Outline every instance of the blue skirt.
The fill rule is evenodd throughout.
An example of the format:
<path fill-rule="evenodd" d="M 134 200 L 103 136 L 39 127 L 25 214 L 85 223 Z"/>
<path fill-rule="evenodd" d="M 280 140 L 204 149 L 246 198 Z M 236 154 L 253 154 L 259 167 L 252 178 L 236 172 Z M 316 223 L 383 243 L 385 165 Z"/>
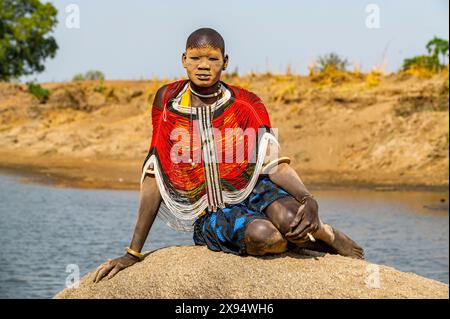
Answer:
<path fill-rule="evenodd" d="M 243 202 L 236 204 L 227 206 L 214 212 L 209 212 L 198 218 L 194 224 L 194 229 L 193 240 L 196 245 L 206 245 L 210 250 L 236 254 L 245 256 L 246 252 L 244 237 L 245 227 L 254 219 L 268 219 L 264 211 L 266 207 L 276 200 L 291 195 L 283 189 L 271 181 L 268 175 L 261 175 L 253 190 L 250 194 Z"/>

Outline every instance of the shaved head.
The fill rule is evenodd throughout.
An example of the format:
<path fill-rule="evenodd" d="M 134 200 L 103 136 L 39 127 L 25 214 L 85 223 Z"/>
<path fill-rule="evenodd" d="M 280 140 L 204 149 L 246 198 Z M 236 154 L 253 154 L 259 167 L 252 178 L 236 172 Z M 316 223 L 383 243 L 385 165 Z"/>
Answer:
<path fill-rule="evenodd" d="M 219 33 L 213 29 L 209 28 L 200 28 L 192 33 L 188 38 L 186 44 L 186 49 L 196 48 L 211 47 L 219 49 L 224 56 L 225 50 L 225 45 L 223 37 Z"/>

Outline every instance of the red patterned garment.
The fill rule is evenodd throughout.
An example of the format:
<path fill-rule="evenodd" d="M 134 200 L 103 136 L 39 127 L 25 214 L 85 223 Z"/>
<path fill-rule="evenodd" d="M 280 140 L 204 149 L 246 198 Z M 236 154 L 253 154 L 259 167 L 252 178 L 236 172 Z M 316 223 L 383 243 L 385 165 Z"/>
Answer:
<path fill-rule="evenodd" d="M 267 160 L 268 147 L 272 144 L 278 150 L 278 143 L 272 130 L 267 110 L 259 97 L 244 89 L 221 82 L 222 96 L 215 104 L 199 107 L 190 107 L 190 99 L 189 80 L 183 80 L 169 84 L 164 94 L 162 110 L 153 106 L 152 113 L 153 133 L 149 153 L 143 165 L 141 183 L 146 173 L 154 174 L 163 200 L 158 213 L 169 226 L 180 231 L 191 231 L 196 218 L 207 211 L 215 211 L 229 204 L 235 204 L 244 200 L 255 186 L 264 164 Z M 278 154 L 269 154 L 270 158 Z"/>

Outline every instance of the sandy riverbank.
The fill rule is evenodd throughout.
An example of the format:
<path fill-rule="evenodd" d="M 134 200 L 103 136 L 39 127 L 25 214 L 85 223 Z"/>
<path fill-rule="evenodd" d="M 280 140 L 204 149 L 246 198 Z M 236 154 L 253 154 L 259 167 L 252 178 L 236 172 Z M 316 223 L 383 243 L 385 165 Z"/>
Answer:
<path fill-rule="evenodd" d="M 278 128 L 283 154 L 292 158 L 292 164 L 307 184 L 316 187 L 355 187 L 448 189 L 449 157 L 448 75 L 444 74 L 425 79 L 402 75 L 381 76 L 376 86 L 368 85 L 367 75 L 354 76 L 341 83 L 325 85 L 310 77 L 262 74 L 225 78 L 226 82 L 242 86 L 260 95 L 267 106 L 273 127 Z M 24 174 L 28 180 L 53 183 L 60 186 L 131 189 L 137 189 L 142 162 L 147 153 L 151 135 L 150 104 L 156 91 L 163 82 L 156 81 L 123 81 L 56 83 L 42 84 L 53 93 L 44 105 L 27 93 L 24 85 L 0 83 L 0 142 L 2 146 L 0 167 Z"/>

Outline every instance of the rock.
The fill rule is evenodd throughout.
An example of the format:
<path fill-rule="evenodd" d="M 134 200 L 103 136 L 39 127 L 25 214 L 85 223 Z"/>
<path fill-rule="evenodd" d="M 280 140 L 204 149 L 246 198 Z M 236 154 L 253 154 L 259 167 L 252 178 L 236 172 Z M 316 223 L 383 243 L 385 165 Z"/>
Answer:
<path fill-rule="evenodd" d="M 97 284 L 92 283 L 94 272 L 89 273 L 81 280 L 78 288 L 66 289 L 57 294 L 54 298 L 222 298 L 449 298 L 448 285 L 410 273 L 404 273 L 385 266 L 377 266 L 361 260 L 357 260 L 335 255 L 324 254 L 302 250 L 277 255 L 258 257 L 249 256 L 245 257 L 211 251 L 203 246 L 182 246 L 159 249 L 151 253 L 141 262 L 120 272 L 110 280 L 105 279 Z M 379 269 L 379 288 L 377 288 L 376 269 Z"/>

